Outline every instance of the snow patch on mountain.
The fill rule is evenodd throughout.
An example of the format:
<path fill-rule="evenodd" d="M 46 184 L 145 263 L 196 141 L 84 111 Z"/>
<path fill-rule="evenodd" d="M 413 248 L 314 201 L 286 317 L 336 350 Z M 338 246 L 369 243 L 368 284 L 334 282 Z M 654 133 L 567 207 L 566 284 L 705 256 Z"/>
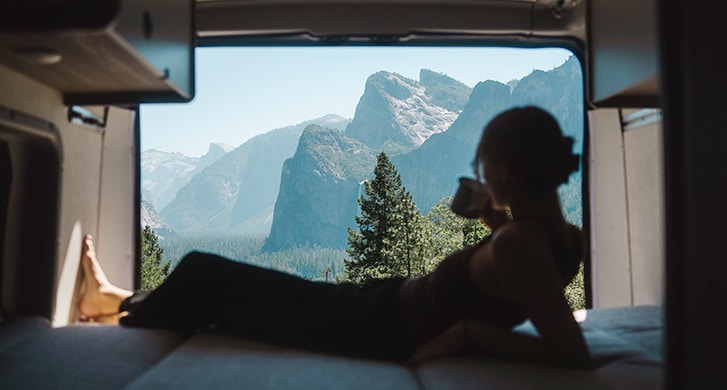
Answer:
<path fill-rule="evenodd" d="M 376 150 L 383 150 L 392 155 L 404 153 L 420 146 L 432 135 L 446 131 L 457 118 L 458 113 L 450 110 L 435 102 L 427 92 L 427 85 L 392 72 L 380 71 L 370 76 L 367 80 L 364 92 L 357 106 L 354 118 L 346 130 L 346 135 L 359 141 Z"/>
<path fill-rule="evenodd" d="M 401 100 L 389 95 L 385 96 L 391 107 L 395 119 L 400 126 L 402 133 L 418 147 L 432 135 L 446 131 L 457 118 L 459 114 L 448 110 L 442 107 L 432 104 L 429 98 L 425 94 L 425 87 L 418 83 L 406 82 L 394 74 L 389 74 L 384 76 L 391 81 L 408 90 L 411 94 L 408 98 Z"/>

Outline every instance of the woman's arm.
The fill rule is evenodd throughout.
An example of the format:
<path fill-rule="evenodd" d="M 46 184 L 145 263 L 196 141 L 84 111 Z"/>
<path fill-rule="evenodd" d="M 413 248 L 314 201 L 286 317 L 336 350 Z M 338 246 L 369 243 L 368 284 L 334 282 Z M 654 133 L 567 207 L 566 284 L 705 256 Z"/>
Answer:
<path fill-rule="evenodd" d="M 458 355 L 465 351 L 467 346 L 468 340 L 466 339 L 463 326 L 465 322 L 459 322 L 449 328 L 437 336 L 422 345 L 412 354 L 407 363 L 410 365 L 414 365 L 426 360 L 429 360 L 438 357 Z"/>
<path fill-rule="evenodd" d="M 580 328 L 563 294 L 562 282 L 552 258 L 550 247 L 546 245 L 547 238 L 542 238 L 542 230 L 524 229 L 520 226 L 505 225 L 492 242 L 492 258 L 497 259 L 496 272 L 505 293 L 531 321 L 539 332 L 539 338 L 514 332 L 510 329 L 498 327 L 485 322 L 472 320 L 457 323 L 419 348 L 410 359 L 410 363 L 440 356 L 454 355 L 473 349 L 492 355 L 523 361 L 536 361 L 540 363 L 587 367 L 590 363 L 589 353 Z M 484 246 L 481 251 L 489 250 Z"/>
<path fill-rule="evenodd" d="M 518 361 L 554 365 L 560 365 L 585 368 L 590 366 L 588 355 L 577 357 L 566 357 L 556 354 L 541 338 L 515 332 L 510 329 L 500 327 L 478 320 L 468 320 L 459 322 L 449 328 L 444 332 L 423 345 L 413 354 L 408 363 L 413 364 L 438 357 L 460 355 L 466 352 L 481 353 L 492 356 L 501 357 Z"/>
<path fill-rule="evenodd" d="M 590 362 L 586 348 L 583 354 L 563 355 L 556 352 L 541 338 L 516 332 L 481 321 L 471 320 L 465 322 L 461 325 L 467 344 L 493 355 L 519 361 L 553 365 L 561 365 L 575 367 L 588 367 Z"/>
<path fill-rule="evenodd" d="M 552 358 L 562 362 L 581 362 L 589 360 L 589 353 L 581 331 L 564 296 L 562 282 L 552 257 L 552 253 L 548 243 L 548 239 L 540 228 L 518 226 L 510 225 L 504 228 L 492 245 L 494 257 L 497 261 L 496 271 L 506 294 L 531 321 L 541 336 L 532 342 L 526 342 L 517 334 L 513 334 L 510 341 L 514 343 L 511 348 L 512 357 L 519 355 L 525 358 L 535 357 Z M 499 341 L 483 338 L 484 347 L 499 348 Z M 485 332 L 478 333 L 477 337 L 482 336 Z"/>

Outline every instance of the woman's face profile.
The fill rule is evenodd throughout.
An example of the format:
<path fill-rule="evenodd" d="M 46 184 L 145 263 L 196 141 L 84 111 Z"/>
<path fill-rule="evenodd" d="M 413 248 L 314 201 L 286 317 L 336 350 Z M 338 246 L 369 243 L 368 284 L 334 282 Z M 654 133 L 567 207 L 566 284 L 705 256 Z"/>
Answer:
<path fill-rule="evenodd" d="M 484 154 L 479 157 L 481 172 L 478 172 L 478 178 L 485 183 L 487 183 L 486 188 L 491 198 L 492 206 L 496 209 L 505 209 L 507 205 L 503 196 L 504 182 L 505 177 L 503 168 L 501 163 L 491 156 Z"/>

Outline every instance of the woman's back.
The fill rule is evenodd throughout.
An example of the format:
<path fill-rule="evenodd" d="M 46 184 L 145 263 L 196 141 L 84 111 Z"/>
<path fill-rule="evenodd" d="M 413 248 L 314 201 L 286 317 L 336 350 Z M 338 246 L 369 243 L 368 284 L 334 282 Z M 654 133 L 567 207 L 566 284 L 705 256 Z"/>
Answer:
<path fill-rule="evenodd" d="M 485 292 L 476 285 L 469 272 L 470 262 L 475 252 L 487 244 L 487 239 L 476 246 L 455 253 L 445 258 L 433 272 L 421 277 L 405 281 L 400 293 L 400 301 L 403 318 L 411 330 L 412 343 L 415 347 L 435 336 L 459 320 L 471 318 L 485 321 L 504 327 L 512 327 L 524 321 L 525 317 L 512 302 L 494 296 Z"/>
<path fill-rule="evenodd" d="M 400 297 L 404 318 L 411 326 L 413 343 L 417 345 L 436 335 L 459 320 L 468 319 L 478 319 L 501 327 L 510 328 L 524 321 L 528 317 L 509 296 L 496 269 L 497 265 L 492 256 L 492 242 L 498 239 L 494 234 L 473 247 L 455 253 L 445 258 L 431 274 L 405 282 Z M 580 245 L 573 245 L 577 228 L 571 226 L 565 233 L 570 236 L 563 240 L 562 235 L 542 235 L 532 239 L 539 240 L 547 240 L 560 277 L 567 284 L 576 273 L 570 271 L 574 268 L 577 270 L 580 259 Z M 538 227 L 542 232 L 546 232 L 544 227 Z"/>

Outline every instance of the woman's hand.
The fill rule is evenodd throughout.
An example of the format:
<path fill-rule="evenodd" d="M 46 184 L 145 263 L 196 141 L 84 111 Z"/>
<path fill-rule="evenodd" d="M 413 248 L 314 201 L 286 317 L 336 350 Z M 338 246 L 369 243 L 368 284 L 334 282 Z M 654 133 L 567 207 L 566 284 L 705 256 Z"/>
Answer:
<path fill-rule="evenodd" d="M 417 349 L 407 361 L 407 365 L 416 365 L 423 361 L 439 357 L 455 355 L 464 351 L 467 345 L 467 337 L 465 331 L 466 322 L 458 322 Z"/>
<path fill-rule="evenodd" d="M 481 221 L 493 231 L 495 231 L 509 222 L 509 218 L 506 211 L 502 210 L 497 210 L 493 207 L 492 198 L 490 195 L 485 201 L 482 209 L 480 217 Z"/>

